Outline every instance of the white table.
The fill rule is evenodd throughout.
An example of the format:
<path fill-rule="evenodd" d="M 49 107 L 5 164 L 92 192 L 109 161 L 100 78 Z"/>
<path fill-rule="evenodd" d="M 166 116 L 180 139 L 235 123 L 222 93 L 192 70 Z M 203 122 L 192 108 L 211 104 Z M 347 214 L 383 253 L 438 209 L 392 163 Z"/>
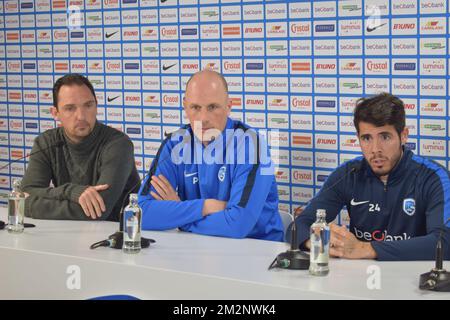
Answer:
<path fill-rule="evenodd" d="M 145 237 L 154 238 L 157 242 L 137 255 L 127 255 L 118 250 L 108 248 L 88 249 L 92 243 L 104 239 L 118 229 L 118 223 L 91 221 L 86 222 L 35 220 L 25 218 L 27 222 L 36 224 L 36 228 L 25 229 L 23 234 L 10 234 L 5 230 L 0 230 L 0 270 L 2 277 L 0 288 L 0 299 L 83 299 L 110 294 L 128 294 L 143 299 L 450 299 L 450 293 L 421 292 L 418 288 L 419 275 L 430 270 L 433 262 L 398 262 L 356 261 L 332 259 L 330 263 L 330 274 L 325 277 L 312 277 L 305 271 L 278 270 L 267 271 L 268 267 L 276 255 L 286 249 L 286 244 L 267 241 L 248 239 L 241 240 L 204 236 L 176 231 L 164 232 L 142 232 Z M 381 274 L 381 289 L 368 289 L 367 282 L 370 275 L 366 272 L 370 266 L 378 266 Z M 80 271 L 80 289 L 68 289 L 67 282 L 74 279 L 75 273 L 68 274 L 71 265 Z M 6 221 L 6 208 L 0 208 L 0 220 Z"/>

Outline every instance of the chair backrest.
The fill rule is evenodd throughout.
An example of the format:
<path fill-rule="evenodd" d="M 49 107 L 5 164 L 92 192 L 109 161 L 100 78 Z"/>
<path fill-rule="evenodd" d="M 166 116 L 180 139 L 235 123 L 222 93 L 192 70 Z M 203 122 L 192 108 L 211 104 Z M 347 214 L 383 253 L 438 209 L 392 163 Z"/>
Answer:
<path fill-rule="evenodd" d="M 288 229 L 289 226 L 293 220 L 293 218 L 291 214 L 285 212 L 279 211 L 280 215 L 283 225 L 285 238 L 282 240 L 286 241 L 286 233 Z"/>

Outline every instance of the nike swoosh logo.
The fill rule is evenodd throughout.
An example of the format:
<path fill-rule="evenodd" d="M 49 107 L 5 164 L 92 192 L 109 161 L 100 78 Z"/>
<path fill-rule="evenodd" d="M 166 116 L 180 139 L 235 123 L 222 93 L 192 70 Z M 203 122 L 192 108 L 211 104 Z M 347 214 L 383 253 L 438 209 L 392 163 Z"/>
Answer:
<path fill-rule="evenodd" d="M 353 198 L 351 201 L 351 205 L 354 206 L 355 206 L 367 203 L 370 201 L 365 201 L 355 202 Z"/>
<path fill-rule="evenodd" d="M 161 0 L 161 3 L 164 3 L 168 0 Z"/>
<path fill-rule="evenodd" d="M 106 32 L 105 36 L 107 39 L 113 36 L 119 32 L 117 30 L 116 32 L 110 33 L 111 34 L 107 33 Z"/>
<path fill-rule="evenodd" d="M 371 27 L 367 26 L 366 30 L 368 31 L 366 32 L 371 32 L 387 24 L 388 23 L 384 23 L 377 26 L 373 27 Z"/>
<path fill-rule="evenodd" d="M 198 172 L 190 173 L 189 174 L 185 172 L 184 175 L 186 177 L 190 177 L 198 174 Z"/>
<path fill-rule="evenodd" d="M 107 100 L 109 102 L 111 102 L 115 100 L 121 96 L 117 96 L 113 98 L 108 97 Z"/>
<path fill-rule="evenodd" d="M 169 66 L 163 65 L 163 70 L 165 71 L 171 68 L 177 64 L 175 63 Z"/>

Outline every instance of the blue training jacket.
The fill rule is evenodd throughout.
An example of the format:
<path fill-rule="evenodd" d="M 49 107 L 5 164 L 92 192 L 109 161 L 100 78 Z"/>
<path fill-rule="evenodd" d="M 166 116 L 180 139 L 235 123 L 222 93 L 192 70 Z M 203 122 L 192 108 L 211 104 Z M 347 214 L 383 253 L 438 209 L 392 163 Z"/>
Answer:
<path fill-rule="evenodd" d="M 410 150 L 405 150 L 401 160 L 389 175 L 386 185 L 374 174 L 367 162 L 362 156 L 345 163 L 334 171 L 329 177 L 319 193 L 313 198 L 304 211 L 296 220 L 299 244 L 303 244 L 309 237 L 309 226 L 314 222 L 317 209 L 326 209 L 328 222 L 333 221 L 345 204 L 349 213 L 350 221 L 349 229 L 360 241 L 371 241 L 372 246 L 376 252 L 378 260 L 428 260 L 435 259 L 435 249 L 440 231 L 444 230 L 443 237 L 444 255 L 445 259 L 450 259 L 450 232 L 448 227 L 444 227 L 444 222 L 450 217 L 450 181 L 448 171 L 437 163 L 429 159 L 415 155 Z"/>
<path fill-rule="evenodd" d="M 264 164 L 259 157 L 253 162 L 249 161 L 252 153 L 246 152 L 245 161 L 238 161 L 237 154 L 241 155 L 245 147 L 252 150 L 252 144 L 241 138 L 246 132 L 256 132 L 242 123 L 228 118 L 225 130 L 221 135 L 205 147 L 193 134 L 191 127 L 187 125 L 174 133 L 164 140 L 151 167 L 148 175 L 140 188 L 138 201 L 143 211 L 142 228 L 146 230 L 163 230 L 177 228 L 182 230 L 201 234 L 237 238 L 252 238 L 279 241 L 283 241 L 283 226 L 278 210 L 278 192 L 273 170 L 268 174 L 269 163 Z M 182 201 L 155 200 L 149 192 L 155 190 L 150 183 L 151 175 L 165 175 Z M 202 212 L 204 201 L 209 198 L 226 201 L 228 206 L 222 211 L 203 217 Z M 209 154 L 213 157 L 199 161 L 201 154 Z M 222 159 L 211 164 L 211 158 Z M 235 163 L 223 161 L 231 157 Z M 258 135 L 258 141 L 262 138 Z M 173 156 L 179 154 L 178 158 Z"/>

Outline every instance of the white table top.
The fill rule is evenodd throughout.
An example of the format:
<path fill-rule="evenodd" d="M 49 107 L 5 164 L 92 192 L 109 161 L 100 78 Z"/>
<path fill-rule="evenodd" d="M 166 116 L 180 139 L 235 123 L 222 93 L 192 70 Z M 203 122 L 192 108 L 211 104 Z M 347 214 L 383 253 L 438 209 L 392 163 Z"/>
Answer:
<path fill-rule="evenodd" d="M 136 255 L 127 255 L 118 250 L 108 248 L 88 249 L 92 243 L 104 239 L 118 229 L 118 223 L 93 221 L 64 221 L 36 220 L 25 218 L 26 222 L 37 224 L 35 228 L 27 228 L 23 234 L 10 234 L 5 230 L 0 231 L 0 269 L 5 280 L 0 288 L 0 299 L 33 298 L 85 299 L 96 296 L 115 294 L 129 294 L 144 299 L 450 299 L 450 293 L 424 292 L 418 289 L 419 274 L 430 271 L 434 262 L 379 262 L 371 260 L 353 260 L 331 259 L 329 276 L 324 277 L 312 277 L 305 271 L 281 270 L 266 270 L 277 254 L 287 249 L 287 244 L 268 241 L 249 239 L 233 239 L 204 236 L 176 231 L 157 232 L 144 230 L 143 235 L 158 241 Z M 80 267 L 81 289 L 68 289 L 67 282 L 71 275 L 67 272 L 70 265 Z M 381 289 L 369 289 L 367 284 L 372 266 L 379 267 Z M 0 220 L 6 221 L 6 208 L 0 208 Z"/>

